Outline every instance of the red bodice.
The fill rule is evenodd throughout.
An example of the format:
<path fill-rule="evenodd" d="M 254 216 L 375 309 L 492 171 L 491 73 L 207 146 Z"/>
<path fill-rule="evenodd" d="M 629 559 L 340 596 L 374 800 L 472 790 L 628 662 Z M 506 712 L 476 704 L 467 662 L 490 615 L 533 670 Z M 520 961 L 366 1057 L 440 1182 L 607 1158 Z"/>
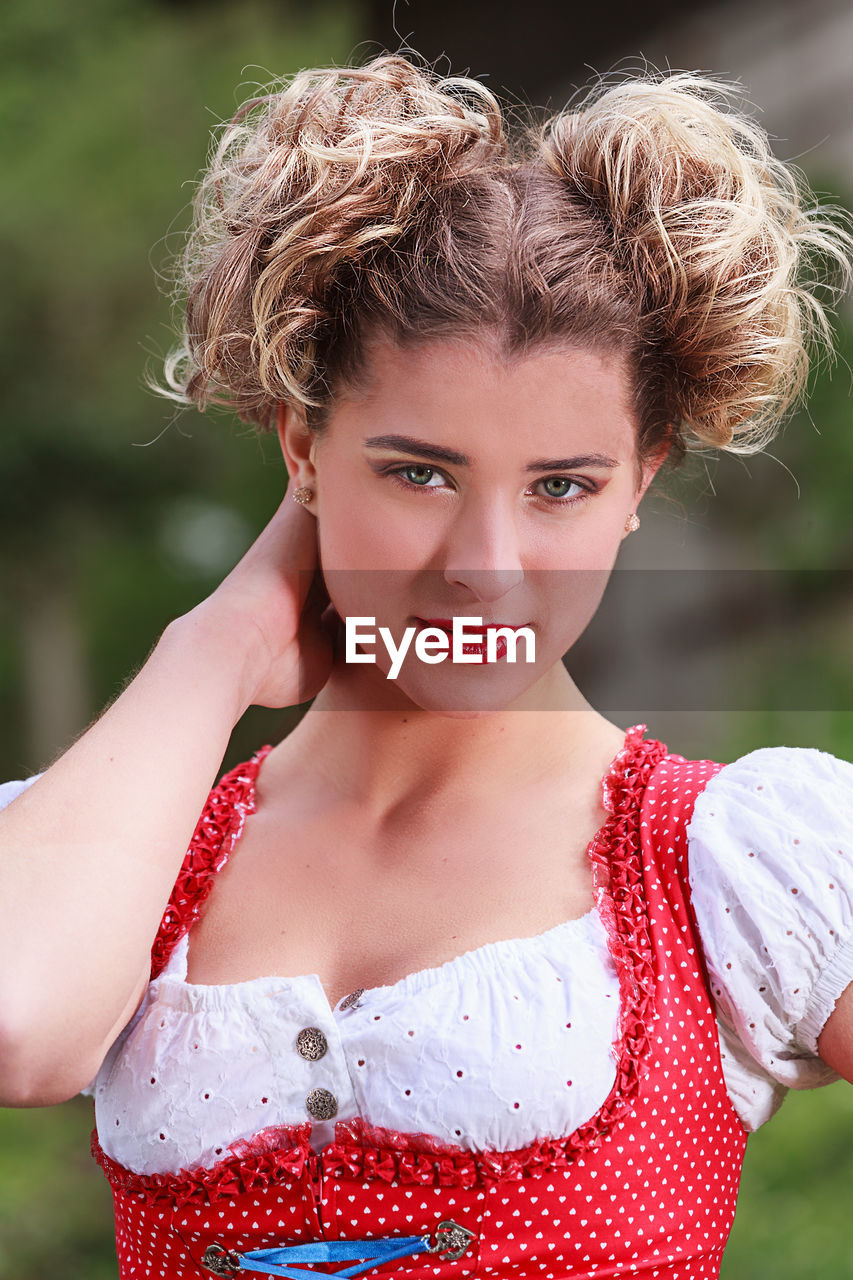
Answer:
<path fill-rule="evenodd" d="M 689 897 L 685 828 L 696 796 L 722 765 L 668 754 L 664 743 L 642 740 L 643 726 L 636 726 L 610 774 L 603 801 L 609 816 L 590 850 L 611 883 L 599 904 L 620 981 L 621 1017 L 616 1082 L 598 1113 L 568 1137 L 548 1138 L 515 1151 L 471 1151 L 419 1135 L 377 1129 L 361 1118 L 336 1123 L 334 1140 L 317 1154 L 310 1145 L 310 1123 L 267 1130 L 236 1146 L 215 1167 L 166 1175 L 137 1175 L 106 1157 L 93 1133 L 93 1151 L 112 1183 L 121 1280 L 184 1280 L 211 1275 L 200 1263 L 210 1243 L 238 1252 L 310 1241 L 417 1235 L 450 1218 L 475 1234 L 458 1261 L 426 1253 L 381 1264 L 363 1274 L 403 1273 L 412 1280 L 432 1277 L 581 1278 L 623 1276 L 688 1280 L 716 1277 L 734 1214 L 746 1136 L 725 1087 L 717 1031 Z M 242 822 L 264 750 L 226 775 L 208 798 L 152 952 L 152 977 L 160 972 L 176 942 L 195 920 Z M 318 1264 L 314 1269 L 332 1274 L 342 1264 Z"/>

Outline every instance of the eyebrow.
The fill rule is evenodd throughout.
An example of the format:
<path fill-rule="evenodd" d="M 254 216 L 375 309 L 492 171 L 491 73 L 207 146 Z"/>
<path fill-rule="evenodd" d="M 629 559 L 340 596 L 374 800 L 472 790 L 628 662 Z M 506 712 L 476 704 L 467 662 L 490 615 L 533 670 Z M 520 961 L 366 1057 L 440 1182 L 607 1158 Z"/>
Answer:
<path fill-rule="evenodd" d="M 463 467 L 471 466 L 471 460 L 466 454 L 403 435 L 387 434 L 365 438 L 364 445 L 369 448 L 385 448 L 401 453 L 416 453 L 432 461 Z M 620 465 L 617 459 L 598 453 L 589 453 L 568 458 L 556 459 L 541 458 L 529 462 L 524 469 L 528 473 L 544 471 L 561 471 L 583 466 L 614 468 Z"/>

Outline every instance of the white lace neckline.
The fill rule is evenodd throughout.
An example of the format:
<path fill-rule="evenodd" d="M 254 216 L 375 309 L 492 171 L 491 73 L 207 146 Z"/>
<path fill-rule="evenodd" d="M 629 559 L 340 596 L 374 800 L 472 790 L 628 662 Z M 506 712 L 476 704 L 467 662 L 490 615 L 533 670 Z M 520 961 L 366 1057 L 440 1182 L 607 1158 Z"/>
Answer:
<path fill-rule="evenodd" d="M 593 905 L 586 913 L 560 922 L 539 933 L 489 941 L 467 950 L 437 965 L 425 967 L 405 975 L 394 982 L 363 989 L 363 997 L 409 997 L 453 975 L 455 971 L 474 966 L 493 973 L 495 961 L 521 951 L 537 948 L 547 949 L 549 945 L 573 934 L 598 947 L 606 946 L 606 931 L 597 906 Z M 177 943 L 167 964 L 157 981 L 182 990 L 194 1006 L 207 1003 L 221 1004 L 223 1000 L 245 996 L 250 998 L 258 991 L 291 991 L 311 985 L 321 993 L 330 1011 L 338 1011 L 341 1001 L 333 1005 L 326 994 L 319 973 L 292 975 L 267 974 L 231 983 L 195 983 L 187 980 L 190 933 L 186 933 Z"/>

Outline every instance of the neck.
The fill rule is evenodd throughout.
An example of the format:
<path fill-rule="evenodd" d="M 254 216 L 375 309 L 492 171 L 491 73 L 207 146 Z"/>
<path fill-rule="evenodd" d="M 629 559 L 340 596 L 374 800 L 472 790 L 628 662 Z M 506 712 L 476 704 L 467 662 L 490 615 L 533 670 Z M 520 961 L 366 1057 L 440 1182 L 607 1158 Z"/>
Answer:
<path fill-rule="evenodd" d="M 381 819 L 412 799 L 464 799 L 469 805 L 505 794 L 507 779 L 517 788 L 583 771 L 592 754 L 611 758 L 621 746 L 622 732 L 596 712 L 583 697 L 560 661 L 511 707 L 460 718 L 419 708 L 395 689 L 380 693 L 364 668 L 339 662 L 303 719 L 271 755 L 266 777 L 287 776 L 308 787 L 308 777 L 344 802 L 357 802 L 360 809 Z M 382 694 L 389 705 L 376 705 Z"/>

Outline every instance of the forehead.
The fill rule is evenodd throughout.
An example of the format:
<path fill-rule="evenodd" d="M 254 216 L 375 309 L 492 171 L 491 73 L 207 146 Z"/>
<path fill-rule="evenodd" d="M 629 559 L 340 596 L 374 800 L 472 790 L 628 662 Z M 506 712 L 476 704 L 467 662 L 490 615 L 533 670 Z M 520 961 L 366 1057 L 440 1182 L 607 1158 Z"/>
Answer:
<path fill-rule="evenodd" d="M 418 422 L 420 432 L 429 431 L 450 445 L 477 438 L 481 432 L 498 434 L 503 448 L 516 438 L 521 443 L 571 435 L 601 448 L 605 445 L 626 457 L 633 453 L 637 433 L 627 361 L 623 355 L 561 344 L 538 349 L 507 360 L 487 340 L 439 339 L 401 345 L 383 336 L 369 343 L 364 374 L 357 394 L 341 406 L 343 418 L 357 422 L 393 419 L 397 424 Z"/>

